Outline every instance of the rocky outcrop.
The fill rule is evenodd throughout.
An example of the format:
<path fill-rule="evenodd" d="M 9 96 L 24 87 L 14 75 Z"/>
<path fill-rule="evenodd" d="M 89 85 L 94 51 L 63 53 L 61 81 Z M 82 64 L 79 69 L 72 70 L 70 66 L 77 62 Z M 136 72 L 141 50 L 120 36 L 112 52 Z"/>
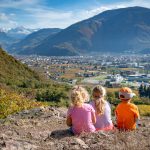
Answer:
<path fill-rule="evenodd" d="M 118 150 L 128 149 L 137 150 L 150 150 L 150 140 L 149 142 L 150 134 L 150 118 L 142 118 L 142 127 L 137 130 L 133 132 L 120 132 L 116 130 L 108 132 L 101 131 L 93 133 L 82 133 L 81 135 L 77 136 L 72 135 L 68 129 L 65 122 L 66 118 L 66 108 L 42 107 L 41 108 L 37 108 L 29 110 L 25 110 L 16 114 L 8 116 L 6 119 L 0 119 L 0 149 L 3 150 L 76 150 L 85 149 L 98 150 L 102 149 L 113 150 L 111 149 Z"/>

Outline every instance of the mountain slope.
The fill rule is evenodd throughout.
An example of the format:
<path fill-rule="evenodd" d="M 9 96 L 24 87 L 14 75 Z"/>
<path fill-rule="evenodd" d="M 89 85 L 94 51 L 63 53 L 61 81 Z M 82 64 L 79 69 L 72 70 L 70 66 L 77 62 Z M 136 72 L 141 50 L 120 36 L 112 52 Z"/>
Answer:
<path fill-rule="evenodd" d="M 75 55 L 86 54 L 90 52 L 117 52 L 121 53 L 125 51 L 136 52 L 136 53 L 144 49 L 150 48 L 150 9 L 141 7 L 128 7 L 130 8 L 125 8 L 113 10 L 106 11 L 86 20 L 82 21 L 78 23 L 74 24 L 58 33 L 52 37 L 49 37 L 36 47 L 29 48 L 24 51 L 23 54 L 28 54 L 51 55 Z M 19 53 L 22 54 L 22 52 Z"/>
<path fill-rule="evenodd" d="M 9 44 L 13 44 L 11 43 L 15 40 L 13 38 L 8 36 L 5 32 L 0 30 L 0 45 L 4 47 L 5 47 Z"/>
<path fill-rule="evenodd" d="M 16 43 L 12 45 L 8 48 L 9 50 L 9 52 L 14 53 L 22 53 L 22 54 L 29 49 L 33 49 L 31 48 L 35 47 L 40 44 L 43 40 L 49 36 L 51 37 L 53 35 L 59 32 L 62 29 L 54 28 L 44 28 L 46 29 L 41 29 L 28 35 L 28 36 L 17 43 Z M 31 51 L 28 52 L 30 53 L 33 51 L 29 52 Z"/>
<path fill-rule="evenodd" d="M 112 15 L 108 16 L 109 17 L 105 19 L 107 20 L 103 22 L 103 26 L 95 35 L 93 39 L 93 49 L 97 51 L 97 46 L 100 50 L 107 51 L 119 52 L 126 51 L 139 51 L 148 47 L 150 47 L 150 41 L 149 43 L 150 37 L 150 9 L 138 7 L 130 7 L 132 8 L 127 8 L 123 9 L 115 10 L 111 12 Z M 96 19 L 100 16 L 96 16 L 95 19 Z M 109 10 L 107 13 L 110 13 Z M 106 15 L 105 13 L 102 15 Z"/>
<path fill-rule="evenodd" d="M 1 47 L 0 50 L 0 83 L 1 83 L 12 86 L 19 86 L 23 87 L 26 84 L 31 85 L 33 83 L 39 83 L 40 81 L 40 80 L 39 76 L 35 72 L 30 69 L 25 65 L 21 63 L 15 59 L 11 56 L 6 53 Z"/>

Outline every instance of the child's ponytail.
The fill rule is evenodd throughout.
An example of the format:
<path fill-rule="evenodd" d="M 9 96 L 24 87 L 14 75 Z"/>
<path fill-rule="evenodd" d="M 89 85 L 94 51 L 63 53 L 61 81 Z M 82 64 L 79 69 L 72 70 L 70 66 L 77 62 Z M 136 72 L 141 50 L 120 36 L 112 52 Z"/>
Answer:
<path fill-rule="evenodd" d="M 105 106 L 105 102 L 106 102 L 104 98 L 106 94 L 106 91 L 104 87 L 100 86 L 96 86 L 93 90 L 93 95 L 94 97 L 94 93 L 99 93 L 100 98 L 99 96 L 99 98 L 94 98 L 96 110 L 96 112 L 99 116 L 100 115 L 104 114 Z"/>

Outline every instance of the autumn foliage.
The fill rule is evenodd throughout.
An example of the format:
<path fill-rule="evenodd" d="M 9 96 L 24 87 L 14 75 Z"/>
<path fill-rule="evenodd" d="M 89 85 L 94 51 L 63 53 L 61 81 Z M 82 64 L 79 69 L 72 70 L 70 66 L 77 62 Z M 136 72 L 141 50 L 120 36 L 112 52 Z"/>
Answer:
<path fill-rule="evenodd" d="M 9 92 L 3 89 L 0 89 L 0 118 L 4 118 L 10 114 L 11 114 L 24 110 L 33 108 L 42 106 L 43 104 L 41 102 L 37 102 L 34 100 L 27 99 L 27 98 L 20 94 L 20 95 L 14 92 Z"/>

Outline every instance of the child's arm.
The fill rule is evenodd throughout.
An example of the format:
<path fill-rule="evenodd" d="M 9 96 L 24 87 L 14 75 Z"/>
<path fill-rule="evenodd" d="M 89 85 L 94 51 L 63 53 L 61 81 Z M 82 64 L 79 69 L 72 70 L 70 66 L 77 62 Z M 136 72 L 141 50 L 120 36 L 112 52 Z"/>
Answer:
<path fill-rule="evenodd" d="M 137 118 L 136 121 L 136 128 L 140 127 L 141 125 L 139 118 Z"/>
<path fill-rule="evenodd" d="M 96 117 L 94 112 L 91 112 L 91 115 L 93 124 L 97 123 L 96 122 Z"/>
<path fill-rule="evenodd" d="M 137 106 L 136 108 L 135 117 L 136 127 L 138 128 L 140 125 L 141 127 L 140 118 L 139 112 Z"/>
<path fill-rule="evenodd" d="M 115 109 L 115 121 L 114 126 L 117 127 L 117 111 Z"/>
<path fill-rule="evenodd" d="M 66 124 L 69 126 L 72 126 L 72 121 L 71 116 L 67 116 Z"/>

